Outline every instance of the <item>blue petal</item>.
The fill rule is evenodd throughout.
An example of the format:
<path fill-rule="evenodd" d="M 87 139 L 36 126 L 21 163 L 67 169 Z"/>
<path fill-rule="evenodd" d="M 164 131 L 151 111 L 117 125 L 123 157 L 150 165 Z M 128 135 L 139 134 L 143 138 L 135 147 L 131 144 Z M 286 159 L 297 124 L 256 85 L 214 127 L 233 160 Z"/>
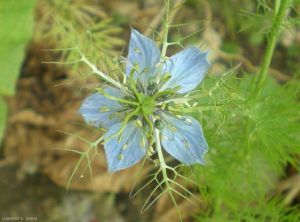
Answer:
<path fill-rule="evenodd" d="M 138 78 L 143 85 L 147 84 L 147 81 L 150 76 L 153 76 L 154 70 L 154 66 L 159 62 L 160 58 L 160 52 L 154 41 L 147 37 L 141 34 L 136 30 L 132 28 L 131 35 L 129 46 L 128 57 L 128 61 L 126 69 L 126 74 L 129 75 L 131 70 L 133 66 L 138 65 L 139 69 L 139 73 L 135 73 L 135 77 Z"/>
<path fill-rule="evenodd" d="M 125 127 L 120 141 L 118 141 L 118 137 L 113 137 L 106 142 L 104 146 L 105 151 L 108 164 L 108 171 L 113 172 L 123 169 L 128 168 L 135 164 L 142 159 L 145 155 L 147 145 L 147 141 L 145 136 L 143 133 L 143 129 L 138 127 L 134 121 L 130 121 Z M 109 138 L 117 132 L 118 132 L 122 124 L 121 122 L 112 126 L 109 130 L 105 136 L 105 139 Z"/>
<path fill-rule="evenodd" d="M 209 63 L 207 59 L 208 52 L 203 53 L 199 49 L 195 47 L 190 47 L 192 48 L 187 48 L 171 57 L 170 59 L 166 61 L 162 69 L 164 73 L 171 73 L 171 79 L 165 84 L 161 87 L 161 91 L 167 88 L 173 88 L 179 85 L 180 89 L 177 93 L 184 93 L 188 92 L 192 90 L 201 82 L 204 77 L 206 72 L 209 67 Z"/>
<path fill-rule="evenodd" d="M 79 110 L 85 121 L 88 124 L 95 127 L 100 127 L 107 128 L 116 123 L 120 121 L 124 114 L 120 113 L 120 115 L 113 115 L 117 113 L 115 112 L 123 109 L 123 106 L 119 103 L 105 97 L 99 93 L 95 93 L 85 98 Z M 120 98 L 122 97 L 122 92 L 119 90 L 111 87 L 107 87 L 104 91 L 112 96 L 114 96 Z M 105 108 L 105 107 L 109 108 L 109 111 L 101 111 L 101 108 Z"/>
<path fill-rule="evenodd" d="M 165 113 L 160 113 L 161 117 L 166 123 L 165 127 L 162 129 L 161 136 L 161 142 L 164 149 L 172 156 L 181 162 L 185 164 L 190 165 L 196 163 L 204 164 L 204 156 L 208 149 L 208 146 L 205 139 L 200 125 L 197 120 L 191 117 L 187 116 L 183 116 L 179 118 Z"/>

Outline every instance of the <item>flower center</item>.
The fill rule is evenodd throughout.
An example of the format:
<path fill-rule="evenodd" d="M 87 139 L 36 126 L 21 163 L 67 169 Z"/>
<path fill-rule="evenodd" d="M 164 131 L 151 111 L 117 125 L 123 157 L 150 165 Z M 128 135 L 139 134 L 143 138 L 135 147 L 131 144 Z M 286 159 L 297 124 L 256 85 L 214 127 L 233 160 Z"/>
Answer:
<path fill-rule="evenodd" d="M 148 115 L 153 114 L 156 104 L 155 98 L 147 95 L 142 95 L 140 106 L 142 111 L 144 115 Z"/>

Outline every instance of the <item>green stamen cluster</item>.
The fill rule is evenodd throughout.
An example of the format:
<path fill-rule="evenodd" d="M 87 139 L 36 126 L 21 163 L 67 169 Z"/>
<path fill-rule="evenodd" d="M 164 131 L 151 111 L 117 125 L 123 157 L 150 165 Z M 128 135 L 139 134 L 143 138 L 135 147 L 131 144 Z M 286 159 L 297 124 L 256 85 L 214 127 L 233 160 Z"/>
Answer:
<path fill-rule="evenodd" d="M 106 139 L 107 141 L 116 136 L 120 142 L 126 125 L 130 121 L 135 119 L 135 126 L 138 128 L 143 128 L 145 134 L 147 139 L 148 144 L 147 153 L 150 157 L 154 152 L 153 146 L 154 142 L 154 128 L 162 129 L 165 125 L 158 115 L 154 114 L 157 109 L 162 110 L 174 113 L 175 114 L 181 113 L 180 107 L 181 108 L 186 105 L 181 104 L 178 108 L 178 104 L 166 100 L 172 99 L 176 95 L 176 91 L 180 89 L 179 87 L 172 89 L 168 88 L 163 91 L 158 91 L 159 87 L 163 84 L 170 79 L 170 75 L 166 72 L 157 84 L 154 80 L 153 83 L 148 85 L 147 89 L 142 88 L 140 82 L 136 80 L 134 74 L 138 72 L 139 68 L 137 64 L 132 69 L 128 78 L 125 84 L 126 88 L 129 93 L 122 98 L 115 97 L 106 93 L 104 89 L 98 88 L 97 91 L 104 96 L 109 99 L 116 101 L 124 106 L 124 110 L 126 110 L 122 124 L 119 130 L 113 135 Z M 107 112 L 111 111 L 106 107 L 102 107 L 98 112 Z M 145 147 L 146 142 L 143 137 L 140 142 L 141 147 Z M 173 132 L 177 130 L 172 128 Z"/>

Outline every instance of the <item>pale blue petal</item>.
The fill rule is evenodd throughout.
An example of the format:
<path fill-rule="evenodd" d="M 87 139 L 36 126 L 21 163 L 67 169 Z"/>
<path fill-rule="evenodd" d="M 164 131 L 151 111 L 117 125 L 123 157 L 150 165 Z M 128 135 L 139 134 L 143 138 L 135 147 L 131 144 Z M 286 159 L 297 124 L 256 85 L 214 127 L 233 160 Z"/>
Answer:
<path fill-rule="evenodd" d="M 119 116 L 115 115 L 112 115 L 117 111 L 123 110 L 123 106 L 119 103 L 105 97 L 99 93 L 95 93 L 85 98 L 79 110 L 79 111 L 83 117 L 86 123 L 92 126 L 100 128 L 100 127 L 107 128 L 116 123 L 120 121 L 123 117 L 122 111 Z M 119 90 L 111 87 L 107 87 L 106 89 L 105 87 L 105 92 L 112 96 L 114 96 L 120 98 L 122 97 L 122 92 Z M 104 108 L 102 107 L 107 107 L 111 110 L 106 112 L 101 112 L 100 108 Z"/>
<path fill-rule="evenodd" d="M 171 57 L 170 59 L 166 61 L 162 69 L 163 71 L 162 76 L 166 73 L 171 74 L 171 79 L 161 87 L 160 91 L 161 91 L 167 88 L 173 88 L 179 86 L 181 90 L 178 90 L 178 93 L 184 93 L 188 92 L 192 90 L 201 82 L 204 77 L 206 72 L 209 67 L 209 63 L 207 59 L 208 52 L 201 52 L 198 48 L 194 47 L 189 47 L 191 48 L 187 48 Z"/>
<path fill-rule="evenodd" d="M 135 78 L 138 78 L 143 85 L 146 85 L 147 83 L 148 78 L 154 74 L 154 66 L 159 62 L 160 58 L 160 52 L 154 41 L 147 37 L 141 34 L 136 30 L 132 28 L 130 41 L 129 45 L 128 58 L 128 60 L 126 68 L 126 74 L 129 75 L 132 68 L 134 66 L 137 64 L 139 68 L 139 72 L 135 74 Z"/>
<path fill-rule="evenodd" d="M 161 135 L 161 142 L 164 149 L 172 156 L 176 159 L 185 164 L 189 165 L 197 163 L 204 164 L 204 156 L 208 149 L 208 146 L 205 139 L 203 134 L 202 129 L 198 121 L 191 117 L 187 116 L 182 116 L 180 119 L 172 115 L 164 113 L 159 113 L 166 124 L 162 130 Z"/>
<path fill-rule="evenodd" d="M 118 141 L 118 137 L 114 137 L 107 141 L 104 146 L 105 151 L 108 164 L 108 171 L 113 172 L 131 167 L 139 161 L 145 156 L 147 144 L 146 140 L 147 141 L 142 129 L 136 126 L 135 121 L 131 121 L 125 127 L 120 141 Z M 111 137 L 111 135 L 115 134 L 120 129 L 122 122 L 116 124 L 111 127 L 105 136 L 106 139 Z M 141 141 L 144 140 L 144 143 Z"/>

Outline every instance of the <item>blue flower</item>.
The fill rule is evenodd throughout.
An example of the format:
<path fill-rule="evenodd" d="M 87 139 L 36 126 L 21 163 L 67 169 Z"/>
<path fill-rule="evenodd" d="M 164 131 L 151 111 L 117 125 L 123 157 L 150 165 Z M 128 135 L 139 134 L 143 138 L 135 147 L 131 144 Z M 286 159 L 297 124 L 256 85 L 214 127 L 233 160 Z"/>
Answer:
<path fill-rule="evenodd" d="M 107 87 L 87 97 L 83 102 L 80 111 L 85 121 L 92 126 L 107 129 L 104 147 L 108 164 L 108 168 L 110 172 L 116 171 L 130 167 L 138 162 L 147 155 L 151 156 L 155 151 L 152 145 L 156 142 L 160 142 L 165 151 L 176 159 L 185 164 L 189 165 L 197 163 L 204 164 L 204 155 L 207 151 L 208 147 L 199 122 L 193 118 L 182 114 L 182 108 L 186 105 L 178 103 L 178 98 L 182 98 L 185 94 L 190 92 L 197 87 L 204 77 L 209 65 L 207 58 L 207 54 L 194 47 L 187 48 L 175 55 L 169 58 L 161 58 L 159 49 L 152 40 L 144 36 L 135 30 L 132 30 L 127 61 L 125 69 L 126 81 L 123 89 L 119 89 L 111 87 Z M 155 128 L 160 130 L 160 135 L 161 141 L 155 141 L 153 134 Z"/>

